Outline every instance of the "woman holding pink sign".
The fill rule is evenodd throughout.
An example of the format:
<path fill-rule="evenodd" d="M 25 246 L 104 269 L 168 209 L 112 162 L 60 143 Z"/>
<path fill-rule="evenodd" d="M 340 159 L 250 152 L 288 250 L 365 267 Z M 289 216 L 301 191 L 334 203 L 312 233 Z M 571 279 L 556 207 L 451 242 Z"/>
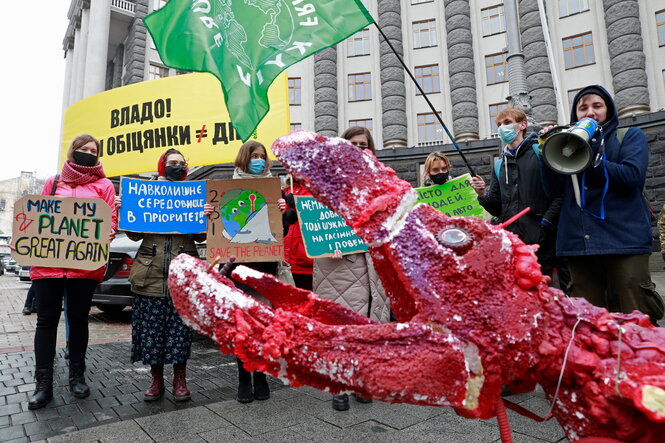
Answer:
<path fill-rule="evenodd" d="M 69 388 L 75 397 L 84 398 L 91 394 L 84 377 L 85 367 L 85 358 L 88 341 L 88 318 L 93 292 L 99 282 L 104 279 L 105 265 L 95 270 L 63 269 L 65 268 L 33 266 L 30 271 L 37 301 L 37 323 L 34 342 L 36 366 L 35 370 L 36 388 L 28 404 L 29 409 L 38 409 L 43 407 L 53 398 L 53 367 L 58 326 L 63 300 L 63 293 L 67 293 L 66 304 L 70 329 L 69 348 Z M 117 213 L 114 206 L 115 188 L 111 181 L 107 179 L 102 166 L 98 159 L 100 144 L 92 135 L 83 134 L 73 140 L 67 152 L 67 157 L 60 174 L 46 180 L 41 195 L 53 195 L 61 197 L 95 198 L 104 200 L 113 210 L 111 239 L 117 228 Z"/>

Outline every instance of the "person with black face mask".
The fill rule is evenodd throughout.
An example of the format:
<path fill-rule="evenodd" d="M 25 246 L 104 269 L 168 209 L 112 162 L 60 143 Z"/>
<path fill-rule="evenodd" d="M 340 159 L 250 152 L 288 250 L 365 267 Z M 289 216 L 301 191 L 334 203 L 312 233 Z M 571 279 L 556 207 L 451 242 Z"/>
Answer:
<path fill-rule="evenodd" d="M 99 282 L 103 280 L 105 272 L 105 265 L 95 270 L 66 269 L 54 267 L 32 266 L 31 271 L 31 278 L 37 302 L 37 324 L 35 334 L 35 369 L 36 389 L 28 404 L 28 409 L 38 409 L 43 407 L 53 398 L 53 367 L 58 328 L 64 293 L 70 331 L 69 342 L 69 388 L 75 398 L 84 398 L 91 394 L 85 380 L 85 359 L 88 341 L 88 318 L 93 292 Z M 113 183 L 106 178 L 102 165 L 98 160 L 99 143 L 92 135 L 84 134 L 75 138 L 70 145 L 61 173 L 46 180 L 41 195 L 54 195 L 60 197 L 79 197 L 101 199 L 114 208 L 115 189 Z M 111 239 L 115 234 L 117 227 L 117 211 L 113 209 Z"/>
<path fill-rule="evenodd" d="M 444 184 L 451 179 L 450 172 L 451 163 L 445 154 L 440 151 L 436 151 L 429 154 L 424 164 L 423 183 L 424 186 L 431 186 Z"/>
<path fill-rule="evenodd" d="M 173 364 L 173 395 L 176 401 L 188 401 L 191 396 L 186 383 L 186 365 L 191 353 L 192 331 L 182 321 L 173 306 L 167 283 L 168 271 L 171 260 L 181 253 L 198 256 L 194 241 L 204 241 L 207 235 L 163 234 L 127 232 L 127 236 L 134 241 L 142 241 L 130 273 L 129 280 L 134 294 L 132 308 L 132 339 L 131 358 L 132 362 L 141 361 L 146 365 L 150 365 L 152 378 L 150 386 L 144 393 L 144 401 L 153 401 L 159 399 L 165 391 L 164 380 L 164 364 Z M 182 153 L 175 149 L 169 149 L 159 159 L 157 180 L 170 181 L 181 181 L 186 178 L 188 171 L 187 164 Z M 206 205 L 203 212 L 205 216 L 212 213 L 212 206 Z M 115 206 L 120 206 L 121 202 L 117 197 Z"/>

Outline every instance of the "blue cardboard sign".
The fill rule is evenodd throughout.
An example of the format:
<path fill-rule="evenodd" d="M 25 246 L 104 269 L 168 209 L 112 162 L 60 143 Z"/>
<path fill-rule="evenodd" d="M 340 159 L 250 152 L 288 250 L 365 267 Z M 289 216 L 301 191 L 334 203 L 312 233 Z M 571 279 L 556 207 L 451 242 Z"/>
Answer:
<path fill-rule="evenodd" d="M 190 181 L 178 182 L 141 180 L 121 177 L 121 205 L 119 213 L 119 230 L 149 233 L 170 233 L 193 234 L 206 232 L 206 219 L 203 213 L 203 208 L 206 202 L 206 181 Z"/>

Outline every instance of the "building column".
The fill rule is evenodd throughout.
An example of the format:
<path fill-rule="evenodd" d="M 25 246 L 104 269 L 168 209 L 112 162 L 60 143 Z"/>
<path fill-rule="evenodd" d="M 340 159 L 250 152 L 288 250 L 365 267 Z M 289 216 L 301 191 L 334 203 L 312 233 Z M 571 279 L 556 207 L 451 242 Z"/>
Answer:
<path fill-rule="evenodd" d="M 135 12 L 135 16 L 130 25 L 128 35 L 123 46 L 125 51 L 123 59 L 123 63 L 125 63 L 125 73 L 121 84 L 126 85 L 144 81 L 146 69 L 147 31 L 142 20 L 148 13 L 149 9 L 149 0 L 136 0 Z"/>
<path fill-rule="evenodd" d="M 382 36 L 380 36 L 380 67 L 382 118 L 382 132 L 383 146 L 387 148 L 403 147 L 407 146 L 406 92 L 404 70 L 400 62 Z M 403 60 L 403 53 L 401 19 L 401 8 L 399 0 L 379 0 L 377 4 L 379 25 L 398 54 Z"/>
<path fill-rule="evenodd" d="M 65 56 L 66 61 L 65 74 L 65 78 L 63 96 L 63 110 L 70 105 L 70 92 L 72 87 L 73 73 L 73 66 L 74 52 L 73 45 L 69 44 Z"/>
<path fill-rule="evenodd" d="M 84 67 L 85 47 L 79 21 L 74 33 L 74 49 L 72 86 L 70 89 L 70 97 L 69 101 L 70 105 L 80 100 L 82 96 L 82 92 L 84 77 Z"/>
<path fill-rule="evenodd" d="M 87 45 L 85 54 L 85 78 L 83 92 L 83 97 L 87 97 L 105 90 L 106 83 L 107 61 L 111 13 L 111 0 L 95 0 L 90 2 L 89 15 L 89 23 L 87 29 L 82 27 L 83 30 L 93 30 L 93 32 L 88 32 Z M 85 8 L 83 12 L 85 17 Z"/>
<path fill-rule="evenodd" d="M 314 79 L 315 101 L 314 111 L 315 113 L 315 132 L 321 135 L 329 137 L 335 137 L 339 135 L 338 112 L 337 77 L 337 52 L 336 45 L 318 52 L 314 56 Z"/>
<path fill-rule="evenodd" d="M 519 0 L 518 13 L 519 11 L 520 30 L 525 61 L 524 65 L 531 107 L 531 114 L 536 122 L 541 126 L 556 125 L 558 118 L 556 104 L 556 97 L 547 51 L 537 0 Z"/>
<path fill-rule="evenodd" d="M 645 59 L 639 14 L 639 5 L 637 0 L 603 0 L 605 20 L 610 59 L 610 65 L 617 108 L 620 118 L 650 112 L 650 107 L 647 76 L 645 65 Z"/>
<path fill-rule="evenodd" d="M 450 85 L 452 108 L 453 131 L 456 141 L 479 140 L 479 128 L 476 83 L 469 2 L 465 0 L 444 0 L 445 14 L 445 27 L 447 35 L 447 43 L 450 77 Z"/>
<path fill-rule="evenodd" d="M 119 44 L 116 49 L 115 59 L 114 57 L 113 64 L 114 68 L 112 76 L 112 88 L 114 88 L 122 86 L 122 70 L 124 62 L 124 44 Z"/>

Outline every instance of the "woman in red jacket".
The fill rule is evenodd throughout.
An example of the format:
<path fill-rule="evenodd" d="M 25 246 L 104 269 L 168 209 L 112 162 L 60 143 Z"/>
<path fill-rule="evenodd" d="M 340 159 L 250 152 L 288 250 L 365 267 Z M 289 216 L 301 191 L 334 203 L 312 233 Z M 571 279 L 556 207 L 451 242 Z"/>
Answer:
<path fill-rule="evenodd" d="M 37 299 L 37 323 L 34 342 L 36 367 L 35 371 L 36 389 L 28 404 L 29 409 L 43 408 L 52 398 L 53 369 L 57 332 L 63 300 L 63 292 L 67 292 L 66 302 L 70 329 L 69 350 L 69 387 L 76 398 L 86 398 L 90 392 L 84 377 L 85 361 L 88 339 L 88 318 L 93 292 L 98 283 L 102 281 L 105 273 L 105 265 L 94 271 L 33 266 L 30 273 Z M 67 158 L 60 174 L 46 180 L 41 195 L 54 195 L 62 197 L 96 198 L 104 200 L 113 210 L 111 238 L 117 228 L 117 213 L 114 205 L 115 189 L 111 181 L 106 178 L 102 165 L 98 160 L 99 142 L 92 136 L 85 134 L 75 138 L 68 149 Z"/>
<path fill-rule="evenodd" d="M 283 189 L 284 199 L 279 201 L 278 205 L 283 214 L 283 223 L 285 232 L 284 239 L 284 245 L 285 261 L 291 266 L 291 270 L 296 287 L 312 291 L 313 259 L 307 257 L 296 211 L 295 198 L 296 195 L 307 196 L 311 195 L 307 189 L 290 176 L 288 176 L 292 181 L 292 186 L 288 186 Z"/>

